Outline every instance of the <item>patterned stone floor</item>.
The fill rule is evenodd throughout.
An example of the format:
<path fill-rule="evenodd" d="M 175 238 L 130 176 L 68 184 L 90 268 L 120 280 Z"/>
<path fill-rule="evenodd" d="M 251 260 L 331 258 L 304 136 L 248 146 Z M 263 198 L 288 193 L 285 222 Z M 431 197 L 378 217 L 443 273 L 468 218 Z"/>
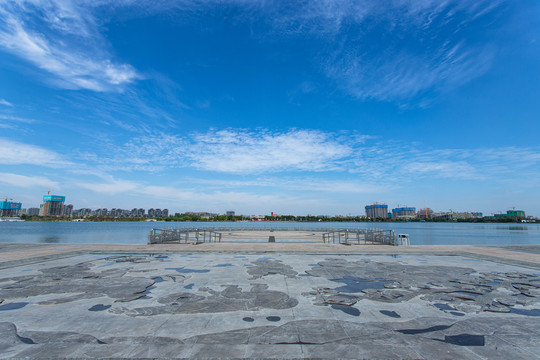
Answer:
<path fill-rule="evenodd" d="M 540 270 L 536 267 L 518 266 L 463 256 L 426 255 L 288 254 L 194 252 L 178 254 L 83 254 L 45 259 L 29 264 L 7 266 L 0 270 L 0 353 L 2 357 L 55 358 L 59 357 L 248 358 L 408 358 L 526 359 L 537 358 L 540 351 Z"/>

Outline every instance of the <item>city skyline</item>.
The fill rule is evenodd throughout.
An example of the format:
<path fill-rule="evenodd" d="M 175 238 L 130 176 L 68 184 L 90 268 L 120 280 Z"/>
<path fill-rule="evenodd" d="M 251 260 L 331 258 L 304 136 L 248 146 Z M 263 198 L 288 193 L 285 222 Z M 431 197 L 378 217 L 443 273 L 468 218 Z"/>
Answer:
<path fill-rule="evenodd" d="M 36 206 L 45 191 L 64 195 L 79 208 L 167 208 L 173 212 L 202 211 L 221 213 L 230 209 L 246 214 L 361 214 L 366 204 L 391 200 L 392 206 L 403 205 L 441 210 L 479 211 L 487 215 L 515 208 L 540 216 L 540 147 L 537 140 L 540 133 L 540 3 L 478 0 L 422 1 L 311 1 L 307 2 L 241 1 L 116 2 L 0 0 L 0 196 Z"/>
<path fill-rule="evenodd" d="M 116 206 L 110 208 L 102 207 L 90 208 L 76 207 L 72 204 L 65 203 L 66 197 L 63 195 L 56 195 L 48 194 L 43 196 L 43 202 L 37 207 L 22 207 L 22 203 L 14 201 L 8 198 L 0 202 L 0 204 L 9 205 L 15 205 L 14 209 L 19 209 L 21 214 L 29 214 L 29 210 L 35 212 L 40 212 L 39 216 L 47 216 L 40 211 L 48 201 L 61 201 L 63 207 L 69 207 L 68 214 L 62 209 L 63 215 L 71 216 L 72 212 L 76 216 L 100 215 L 115 216 L 153 216 L 154 211 L 160 214 L 164 212 L 164 216 L 168 216 L 169 212 L 168 208 L 162 209 L 152 207 L 148 208 L 148 214 L 146 214 L 146 208 L 136 207 L 132 208 L 131 210 Z M 449 209 L 449 211 L 438 209 L 433 210 L 424 204 L 424 207 L 419 207 L 397 204 L 396 207 L 390 207 L 386 202 L 377 202 L 364 205 L 364 212 L 360 211 L 355 213 L 341 214 L 313 214 L 309 213 L 296 215 L 302 216 L 343 217 L 360 217 L 364 216 L 368 218 L 393 217 L 393 213 L 403 212 L 404 216 L 421 217 L 434 215 L 455 214 L 469 214 L 473 217 L 483 217 L 485 214 L 469 209 Z M 177 213 L 193 214 L 197 213 L 212 214 L 215 216 L 222 214 L 233 215 L 237 212 L 233 210 L 226 210 L 216 213 L 205 212 L 198 209 L 197 211 L 177 210 L 172 209 L 171 215 Z M 268 215 L 261 212 L 257 212 L 249 214 L 237 214 L 244 216 L 288 216 L 294 214 L 282 214 L 271 211 Z M 503 210 L 496 213 L 486 214 L 486 216 L 493 216 L 504 215 Z M 524 212 L 513 207 L 512 210 L 506 210 L 506 213 L 515 212 Z M 535 217 L 533 214 L 528 217 Z"/>

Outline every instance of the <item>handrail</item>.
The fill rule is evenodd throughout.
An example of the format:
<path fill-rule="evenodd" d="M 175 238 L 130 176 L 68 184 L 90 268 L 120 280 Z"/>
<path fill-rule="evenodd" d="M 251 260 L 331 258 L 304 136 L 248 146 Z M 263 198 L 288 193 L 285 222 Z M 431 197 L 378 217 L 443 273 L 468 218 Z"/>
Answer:
<path fill-rule="evenodd" d="M 363 244 L 384 244 L 396 246 L 399 245 L 409 245 L 408 234 L 406 240 L 401 238 L 402 234 L 398 237 L 393 230 L 360 228 L 351 228 L 341 229 L 318 227 L 258 227 L 242 228 L 219 226 L 204 227 L 184 226 L 185 227 L 153 229 L 149 232 L 148 239 L 148 244 L 169 243 L 173 242 L 184 243 L 188 243 L 221 242 L 222 237 L 222 233 L 217 231 L 297 231 L 322 232 L 322 239 L 324 243 L 336 243 L 349 245 L 355 243 L 360 245 L 363 240 Z"/>
<path fill-rule="evenodd" d="M 398 245 L 397 237 L 393 230 L 373 229 L 343 229 L 324 233 L 322 235 L 324 243 L 332 241 L 332 243 L 348 244 L 349 246 L 354 240 L 358 244 L 360 244 L 362 239 L 364 244 L 369 244 L 367 243 L 375 244 L 377 243 L 391 245 Z"/>
<path fill-rule="evenodd" d="M 177 242 L 182 243 L 182 242 L 186 243 L 190 242 L 197 244 L 207 242 L 221 242 L 222 234 L 208 229 L 195 229 L 191 231 L 182 229 L 166 228 L 161 229 L 153 229 L 149 232 L 148 239 L 148 244 L 155 244 Z"/>

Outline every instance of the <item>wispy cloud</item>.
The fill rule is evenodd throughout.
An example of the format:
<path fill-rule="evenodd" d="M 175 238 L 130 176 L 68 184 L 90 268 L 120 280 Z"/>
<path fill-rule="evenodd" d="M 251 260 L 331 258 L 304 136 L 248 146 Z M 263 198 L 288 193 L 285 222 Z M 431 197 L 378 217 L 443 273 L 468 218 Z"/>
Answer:
<path fill-rule="evenodd" d="M 15 116 L 9 115 L 0 114 L 0 128 L 11 129 L 19 131 L 27 131 L 27 129 L 23 128 L 22 124 L 30 124 L 35 122 L 34 120 L 30 119 L 23 118 Z"/>
<path fill-rule="evenodd" d="M 486 16 L 495 17 L 503 11 L 504 0 L 402 0 L 390 1 L 368 0 L 361 1 L 349 0 L 338 1 L 324 0 L 285 2 L 273 1 L 246 1 L 239 0 L 227 2 L 228 6 L 237 6 L 242 10 L 238 16 L 253 17 L 255 13 L 261 20 L 269 22 L 272 34 L 256 34 L 262 38 L 267 37 L 275 41 L 276 32 L 281 35 L 280 39 L 310 38 L 319 40 L 322 50 L 313 54 L 314 65 L 344 91 L 362 100 L 371 99 L 386 101 L 396 101 L 401 104 L 429 90 L 443 91 L 460 86 L 484 74 L 489 68 L 496 54 L 496 47 L 489 42 L 489 30 L 484 25 Z M 191 2 L 183 1 L 183 7 L 217 6 L 215 1 Z M 419 99 L 416 104 L 428 104 L 427 100 Z"/>
<path fill-rule="evenodd" d="M 0 173 L 0 182 L 6 184 L 12 185 L 18 187 L 31 188 L 29 187 L 56 188 L 59 186 L 59 183 L 51 180 L 47 178 L 39 176 L 29 176 L 10 173 Z"/>
<path fill-rule="evenodd" d="M 140 78 L 136 70 L 128 64 L 115 62 L 105 49 L 106 47 L 93 18 L 75 2 L 65 1 L 5 1 L 0 9 L 0 45 L 3 49 L 32 63 L 52 76 L 49 80 L 59 87 L 71 89 L 85 89 L 97 91 L 119 90 L 124 85 L 131 83 Z"/>
<path fill-rule="evenodd" d="M 414 178 L 423 178 L 461 180 L 477 180 L 514 178 L 519 173 L 535 173 L 539 175 L 540 149 L 515 147 L 466 149 L 440 149 L 367 136 L 352 132 L 335 133 L 303 129 L 293 129 L 279 132 L 266 129 L 247 130 L 230 128 L 180 136 L 157 134 L 134 138 L 126 143 L 108 148 L 106 154 L 88 154 L 84 156 L 85 161 L 96 166 L 103 171 L 143 171 L 158 172 L 182 168 L 190 168 L 207 172 L 229 174 L 235 176 L 258 175 L 257 181 L 263 180 L 262 184 L 275 181 L 261 176 L 273 173 L 290 176 L 286 173 L 318 174 L 318 177 L 334 173 L 360 177 L 360 181 L 355 180 L 351 183 L 327 183 L 314 181 L 307 185 L 314 189 L 327 186 L 337 189 L 373 189 L 372 184 L 387 185 L 387 178 L 409 181 Z M 288 186 L 281 180 L 281 186 Z"/>
<path fill-rule="evenodd" d="M 402 49 L 385 58 L 379 58 L 369 53 L 356 52 L 352 54 L 339 51 L 334 54 L 332 59 L 325 65 L 325 73 L 331 78 L 335 79 L 341 87 L 349 93 L 360 99 L 372 99 L 388 101 L 409 99 L 427 90 L 433 89 L 438 90 L 459 86 L 485 73 L 494 57 L 494 51 L 488 48 L 478 49 L 459 49 L 464 46 L 459 44 L 451 48 L 439 48 L 438 53 L 422 54 L 415 54 Z"/>
<path fill-rule="evenodd" d="M 413 161 L 408 163 L 403 172 L 411 176 L 422 177 L 428 176 L 430 175 L 436 177 L 452 179 L 484 179 L 485 175 L 481 174 L 474 166 L 464 161 L 452 161 L 445 160 L 441 161 L 421 162 Z"/>
<path fill-rule="evenodd" d="M 320 205 L 319 200 L 301 197 L 290 193 L 286 194 L 281 191 L 263 194 L 251 191 L 226 191 L 220 190 L 216 191 L 210 190 L 194 190 L 181 187 L 153 185 L 147 185 L 143 183 L 135 183 L 128 181 L 114 179 L 107 183 L 78 183 L 77 185 L 83 188 L 88 189 L 98 194 L 103 194 L 111 196 L 122 194 L 126 191 L 130 191 L 131 195 L 141 197 L 147 197 L 151 199 L 153 204 L 164 203 L 175 208 L 180 208 L 184 211 L 191 211 L 198 210 L 222 212 L 226 209 L 234 208 L 255 213 L 261 212 L 265 213 L 275 209 L 287 209 L 291 211 L 299 211 L 303 208 L 313 208 Z M 127 190 L 121 185 L 127 185 Z"/>
<path fill-rule="evenodd" d="M 233 130 L 225 130 L 221 131 L 213 131 L 203 134 L 196 134 L 188 154 L 194 166 L 205 170 L 232 173 L 250 173 L 291 170 L 312 171 L 326 171 L 335 168 L 338 160 L 343 158 L 351 153 L 351 148 L 345 144 L 339 143 L 334 137 L 327 133 L 311 130 L 292 130 L 288 132 L 253 132 Z"/>
<path fill-rule="evenodd" d="M 23 118 L 16 116 L 0 114 L 0 119 L 3 120 L 15 122 L 26 123 L 34 123 L 35 121 L 35 120 L 24 118 Z"/>
<path fill-rule="evenodd" d="M 225 189 L 238 189 L 264 191 L 267 189 L 279 189 L 279 191 L 291 191 L 297 193 L 359 194 L 378 193 L 382 193 L 387 192 L 396 188 L 396 184 L 389 181 L 385 182 L 381 181 L 373 182 L 356 179 L 328 179 L 321 177 L 316 178 L 307 174 L 303 176 L 288 177 L 284 176 L 263 176 L 251 177 L 248 179 L 220 179 L 198 178 L 184 178 L 181 182 L 183 186 L 192 186 L 189 184 L 196 184 L 205 188 L 214 190 Z"/>
<path fill-rule="evenodd" d="M 491 43 L 475 41 L 464 28 L 475 26 L 478 17 L 495 10 L 500 3 L 489 1 L 396 1 L 371 4 L 371 11 L 362 14 L 365 25 L 361 27 L 361 37 L 337 33 L 334 40 L 337 45 L 328 57 L 322 57 L 322 69 L 328 77 L 335 80 L 337 85 L 350 94 L 360 99 L 369 99 L 404 102 L 429 90 L 444 91 L 464 84 L 484 74 L 489 69 L 497 51 Z M 479 33 L 484 31 L 479 25 L 468 31 Z M 381 42 L 367 41 L 378 37 Z"/>
<path fill-rule="evenodd" d="M 111 181 L 103 183 L 85 183 L 81 182 L 77 185 L 83 188 L 91 190 L 97 193 L 109 195 L 114 195 L 127 192 L 132 192 L 140 187 L 140 185 L 132 181 L 118 180 L 113 179 Z"/>
<path fill-rule="evenodd" d="M 189 17 L 206 15 L 208 9 L 237 7 L 236 21 L 252 21 L 253 17 L 267 23 L 272 34 L 262 33 L 255 36 L 274 39 L 275 31 L 284 36 L 299 36 L 319 39 L 323 51 L 313 55 L 315 66 L 345 91 L 358 98 L 403 102 L 429 90 L 443 90 L 464 84 L 486 72 L 496 53 L 495 47 L 484 38 L 479 42 L 467 34 L 474 33 L 487 34 L 479 19 L 497 12 L 501 7 L 502 0 L 421 0 L 403 0 L 387 2 L 368 0 L 360 2 L 352 0 L 337 1 L 325 0 L 287 2 L 234 0 L 227 2 L 215 0 L 198 1 L 186 0 L 174 2 L 98 1 L 21 0 L 11 2 L 5 1 L 0 12 L 0 47 L 33 63 L 53 76 L 56 85 L 65 88 L 104 91 L 118 89 L 141 78 L 140 73 L 130 65 L 115 60 L 107 50 L 108 45 L 101 33 L 101 25 L 115 11 L 129 9 L 131 16 L 147 16 L 157 13 L 176 11 Z M 97 13 L 109 15 L 99 20 L 95 17 Z"/>
<path fill-rule="evenodd" d="M 13 105 L 13 104 L 4 99 L 0 99 L 0 105 L 2 105 L 12 107 Z"/>
<path fill-rule="evenodd" d="M 416 96 L 431 90 L 442 92 L 462 85 L 484 74 L 489 68 L 496 54 L 496 47 L 489 42 L 489 31 L 483 25 L 484 18 L 501 12 L 503 0 L 406 0 L 390 1 L 368 0 L 363 1 L 347 0 L 341 1 L 317 0 L 313 1 L 298 1 L 293 3 L 267 2 L 260 9 L 272 14 L 272 28 L 284 36 L 316 37 L 323 43 L 321 47 L 325 51 L 314 54 L 319 69 L 340 88 L 353 96 L 363 100 L 369 99 L 407 103 Z M 430 102 L 419 98 L 415 103 L 421 107 Z"/>
<path fill-rule="evenodd" d="M 41 166 L 57 168 L 60 167 L 72 166 L 73 164 L 65 159 L 59 154 L 53 151 L 38 146 L 21 143 L 2 138 L 0 138 L 0 159 L 0 164 L 8 165 L 25 164 L 29 164 Z"/>
<path fill-rule="evenodd" d="M 253 131 L 238 129 L 228 129 L 226 130 L 211 130 L 205 133 L 194 133 L 184 137 L 163 134 L 149 135 L 135 138 L 111 151 L 116 156 L 101 158 L 103 165 L 118 169 L 121 168 L 134 170 L 159 171 L 167 168 L 190 167 L 202 170 L 236 174 L 266 173 L 272 171 L 327 171 L 339 167 L 339 161 L 351 153 L 350 145 L 341 142 L 340 135 L 312 130 L 294 130 L 275 132 L 265 129 Z M 355 141 L 364 142 L 365 137 L 353 137 Z M 100 158 L 90 154 L 87 159 Z"/>

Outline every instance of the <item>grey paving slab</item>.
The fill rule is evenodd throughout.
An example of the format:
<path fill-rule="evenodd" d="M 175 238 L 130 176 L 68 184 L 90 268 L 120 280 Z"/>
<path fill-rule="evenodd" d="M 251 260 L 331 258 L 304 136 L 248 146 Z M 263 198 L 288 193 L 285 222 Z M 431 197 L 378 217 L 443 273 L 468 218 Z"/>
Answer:
<path fill-rule="evenodd" d="M 531 358 L 540 352 L 540 329 L 538 322 L 540 307 L 540 276 L 535 269 L 458 256 L 420 255 L 361 255 L 243 254 L 206 252 L 194 254 L 82 254 L 0 269 L 0 351 L 4 357 L 53 358 L 61 357 L 202 358 L 477 358 Z"/>

